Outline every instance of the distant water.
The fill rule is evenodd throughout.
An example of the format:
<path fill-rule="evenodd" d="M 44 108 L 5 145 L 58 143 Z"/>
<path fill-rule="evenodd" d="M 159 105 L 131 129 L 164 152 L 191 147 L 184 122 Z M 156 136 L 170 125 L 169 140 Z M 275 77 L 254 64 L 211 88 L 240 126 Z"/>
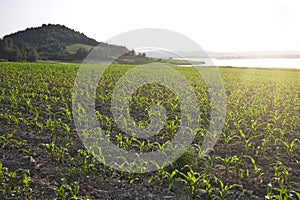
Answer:
<path fill-rule="evenodd" d="M 185 59 L 193 61 L 204 61 L 205 63 L 206 64 L 200 66 L 212 66 L 210 65 L 218 66 L 222 66 L 241 67 L 245 67 L 266 68 L 289 68 L 300 69 L 300 58 L 268 58 L 248 59 L 211 59 L 211 60 L 200 58 L 185 58 Z"/>

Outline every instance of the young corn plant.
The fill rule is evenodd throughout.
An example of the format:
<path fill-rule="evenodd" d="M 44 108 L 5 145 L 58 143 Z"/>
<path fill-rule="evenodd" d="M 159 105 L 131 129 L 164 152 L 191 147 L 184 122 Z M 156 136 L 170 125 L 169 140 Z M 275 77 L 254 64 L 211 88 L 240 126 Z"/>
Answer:
<path fill-rule="evenodd" d="M 24 176 L 24 173 L 28 173 L 23 170 L 21 170 L 23 174 L 23 178 L 21 178 L 19 173 L 16 173 L 19 171 L 9 171 L 8 168 L 2 166 L 4 165 L 0 164 L 0 177 L 1 181 L 0 186 L 0 191 L 4 191 L 2 192 L 10 199 L 17 199 L 15 198 L 22 199 L 30 199 L 31 197 L 31 190 L 29 186 L 29 184 L 28 175 Z M 21 179 L 23 183 L 23 186 L 20 182 Z"/>
<path fill-rule="evenodd" d="M 79 191 L 80 187 L 78 182 L 74 182 L 73 187 L 67 183 L 67 182 L 66 178 L 62 178 L 61 181 L 61 185 L 59 186 L 51 186 L 50 188 L 54 190 L 56 194 L 56 198 L 54 199 L 67 200 L 65 199 L 72 200 L 88 200 L 88 197 L 84 196 L 79 196 Z"/>
<path fill-rule="evenodd" d="M 69 141 L 70 140 L 72 136 L 71 135 L 71 129 L 69 125 L 68 124 L 64 124 L 64 127 L 67 133 L 68 137 Z"/>
<path fill-rule="evenodd" d="M 23 194 L 26 200 L 27 199 L 32 199 L 32 189 L 30 187 L 30 170 L 28 169 L 27 171 L 23 171 L 23 177 L 22 181 L 24 188 Z"/>
<path fill-rule="evenodd" d="M 0 103 L 5 97 L 5 92 L 6 88 L 2 88 L 1 90 L 0 99 Z"/>
<path fill-rule="evenodd" d="M 214 181 L 219 184 L 219 187 L 218 187 L 213 190 L 217 193 L 213 195 L 213 199 L 217 199 L 224 200 L 228 194 L 229 190 L 230 190 L 235 187 L 240 187 L 240 185 L 238 184 L 229 184 L 229 185 L 224 183 L 223 181 L 215 176 L 214 177 Z"/>
<path fill-rule="evenodd" d="M 161 183 L 162 182 L 166 180 L 168 181 L 168 190 L 172 190 L 172 188 L 175 182 L 180 181 L 180 178 L 178 178 L 179 172 L 177 169 L 175 169 L 170 172 L 169 172 L 163 168 L 165 167 L 160 166 L 156 163 L 155 163 L 157 168 L 158 176 L 151 176 L 148 180 L 149 185 L 154 179 L 158 179 Z"/>
<path fill-rule="evenodd" d="M 254 143 L 252 141 L 253 139 L 260 136 L 261 135 L 254 135 L 248 138 L 246 136 L 242 129 L 239 131 L 241 137 L 244 139 L 245 145 L 246 153 L 248 153 L 249 149 L 254 146 Z"/>
<path fill-rule="evenodd" d="M 14 133 L 16 130 L 12 133 L 8 134 L 4 134 L 0 136 L 0 142 L 1 148 L 3 148 L 7 147 L 13 138 Z"/>
<path fill-rule="evenodd" d="M 288 158 L 290 158 L 290 159 L 295 156 L 294 153 L 297 143 L 300 143 L 300 141 L 297 137 L 296 139 L 292 140 L 290 143 L 286 142 L 283 140 L 282 139 L 282 144 L 284 145 Z"/>
<path fill-rule="evenodd" d="M 47 124 L 46 127 L 50 129 L 50 130 L 53 135 L 54 139 L 56 139 L 57 135 L 57 131 L 61 124 L 61 123 L 60 119 L 57 123 L 55 120 L 49 119 L 48 119 L 46 123 Z"/>
<path fill-rule="evenodd" d="M 0 136 L 0 144 L 1 148 L 14 147 L 15 147 L 21 151 L 22 152 L 28 152 L 23 148 L 27 143 L 27 141 L 25 140 L 18 140 L 13 138 L 14 134 L 16 130 L 15 129 L 12 133 L 6 134 Z"/>
<path fill-rule="evenodd" d="M 234 159 L 233 157 L 229 156 L 227 156 L 223 158 L 219 156 L 218 155 L 217 159 L 221 160 L 222 164 L 220 165 L 216 165 L 218 166 L 225 169 L 225 174 L 227 177 L 231 163 L 233 163 Z"/>
<path fill-rule="evenodd" d="M 267 194 L 265 195 L 265 199 L 270 200 L 276 199 L 279 200 L 289 200 L 300 199 L 300 192 L 297 192 L 293 190 L 291 190 L 286 186 L 282 185 L 279 187 L 274 187 L 270 182 L 267 187 Z"/>
<path fill-rule="evenodd" d="M 71 162 L 73 161 L 73 158 L 69 155 L 67 147 L 70 145 L 68 144 L 67 143 L 65 147 L 56 146 L 55 141 L 50 142 L 52 143 L 48 143 L 46 144 L 44 143 L 40 145 L 42 146 L 49 152 L 53 159 L 55 159 L 57 161 L 62 163 Z"/>
<path fill-rule="evenodd" d="M 260 168 L 256 165 L 256 161 L 253 157 L 246 155 L 245 157 L 250 159 L 251 162 L 253 166 L 256 173 L 257 173 L 260 184 L 261 183 L 263 182 L 263 177 L 264 173 L 263 173 L 261 168 Z"/>
<path fill-rule="evenodd" d="M 267 149 L 268 149 L 267 145 L 269 141 L 269 139 L 267 138 L 263 138 L 265 139 L 262 139 L 261 147 L 260 148 L 263 155 L 264 155 Z"/>
<path fill-rule="evenodd" d="M 10 99 L 9 97 L 10 102 L 10 106 L 12 110 L 17 110 L 18 106 L 17 98 L 18 92 L 18 90 L 14 91 L 15 90 L 12 90 L 8 93 L 10 93 Z"/>
<path fill-rule="evenodd" d="M 277 161 L 276 163 L 272 164 L 274 171 L 274 177 L 272 181 L 273 182 L 277 183 L 281 187 L 285 185 L 290 186 L 290 181 L 289 172 L 286 166 L 285 167 L 281 161 Z"/>
<path fill-rule="evenodd" d="M 39 122 L 38 118 L 39 120 L 39 112 L 36 108 L 35 110 L 35 116 L 32 120 L 32 122 L 38 129 L 43 130 L 44 124 Z"/>
<path fill-rule="evenodd" d="M 84 150 L 80 149 L 78 152 L 78 156 L 81 156 L 82 157 L 82 161 L 83 169 L 87 172 L 93 172 L 95 169 L 95 165 L 96 159 L 93 152 L 90 150 Z"/>
<path fill-rule="evenodd" d="M 244 165 L 243 161 L 243 157 L 239 157 L 235 156 L 233 158 L 232 156 L 232 161 L 234 165 L 236 171 L 236 175 L 238 176 L 240 180 L 242 180 L 246 177 L 244 176 L 247 176 L 249 175 L 249 171 L 248 169 L 244 169 L 242 168 Z"/>
<path fill-rule="evenodd" d="M 229 146 L 230 142 L 234 140 L 234 139 L 238 139 L 239 138 L 233 131 L 229 134 L 227 134 L 224 132 L 221 133 L 222 140 L 221 141 L 225 144 L 225 148 L 227 148 Z"/>
<path fill-rule="evenodd" d="M 187 165 L 183 167 L 179 173 L 181 175 L 180 179 L 181 183 L 182 181 L 188 189 L 188 199 L 189 199 L 193 198 L 199 189 L 205 185 L 204 183 L 204 179 L 206 179 L 206 174 L 200 174 L 199 172 L 195 172 L 192 168 L 191 166 Z M 184 170 L 185 170 L 186 167 L 189 171 L 188 170 L 187 173 L 180 172 Z"/>

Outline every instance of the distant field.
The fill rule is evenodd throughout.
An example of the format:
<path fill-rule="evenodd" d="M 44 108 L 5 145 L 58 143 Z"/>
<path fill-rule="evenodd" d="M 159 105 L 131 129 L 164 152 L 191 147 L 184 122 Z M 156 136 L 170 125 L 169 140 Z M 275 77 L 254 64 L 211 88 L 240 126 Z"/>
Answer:
<path fill-rule="evenodd" d="M 195 131 L 195 139 L 187 152 L 170 166 L 160 169 L 156 172 L 141 174 L 132 174 L 111 169 L 98 161 L 92 151 L 85 149 L 76 131 L 72 114 L 72 103 L 73 85 L 80 65 L 73 64 L 10 63 L 0 62 L 0 156 L 0 199 L 135 199 L 206 199 L 300 199 L 300 80 L 300 70 L 219 68 L 226 92 L 227 107 L 225 124 L 221 136 L 211 152 L 203 158 L 198 156 L 210 119 L 211 102 L 206 91 L 206 86 L 201 77 L 193 67 L 173 67 L 180 73 L 185 76 L 191 85 L 199 101 L 201 113 L 199 126 Z M 110 107 L 112 93 L 117 81 L 134 66 L 117 64 L 107 68 L 98 84 L 95 102 L 99 123 L 109 140 L 119 147 L 127 151 L 146 152 L 156 151 L 173 138 L 181 124 L 180 115 L 181 108 L 176 95 L 165 87 L 153 84 L 146 85 L 138 89 L 129 102 L 132 117 L 141 125 L 150 123 L 147 111 L 152 104 L 159 102 L 165 107 L 167 114 L 162 130 L 147 142 L 126 134 L 119 129 L 114 120 Z M 71 45 L 67 50 L 74 51 L 82 46 Z M 174 84 L 180 84 L 174 80 Z"/>
<path fill-rule="evenodd" d="M 75 54 L 79 48 L 82 48 L 88 51 L 89 51 L 93 48 L 95 47 L 89 45 L 83 44 L 78 44 L 80 43 L 76 44 L 70 45 L 66 47 L 66 52 L 68 52 L 70 54 Z"/>

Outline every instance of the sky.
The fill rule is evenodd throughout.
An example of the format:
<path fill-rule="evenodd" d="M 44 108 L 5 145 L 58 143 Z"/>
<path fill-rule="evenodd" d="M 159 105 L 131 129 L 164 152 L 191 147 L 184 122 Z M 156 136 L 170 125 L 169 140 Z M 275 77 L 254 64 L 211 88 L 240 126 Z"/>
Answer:
<path fill-rule="evenodd" d="M 139 0 L 111 0 L 107 1 L 97 0 L 87 0 L 83 1 L 71 0 L 0 0 L 0 37 L 30 27 L 35 27 L 50 23 L 64 25 L 75 30 L 82 32 L 86 35 L 99 41 L 105 41 L 118 34 L 136 29 L 145 28 L 159 28 L 168 29 L 182 34 L 197 42 L 205 51 L 226 52 L 257 51 L 300 51 L 300 11 L 300 0 L 193 0 L 178 1 L 160 0 L 143 1 Z"/>

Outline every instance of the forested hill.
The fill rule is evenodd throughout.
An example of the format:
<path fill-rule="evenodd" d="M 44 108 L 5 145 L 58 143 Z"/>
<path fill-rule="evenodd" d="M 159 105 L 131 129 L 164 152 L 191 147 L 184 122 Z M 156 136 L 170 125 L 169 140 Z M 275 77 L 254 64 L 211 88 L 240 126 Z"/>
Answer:
<path fill-rule="evenodd" d="M 93 47 L 97 46 L 102 53 L 98 54 L 104 59 L 109 58 L 121 53 L 122 54 L 128 52 L 127 48 L 120 46 L 111 45 L 106 43 L 98 42 L 77 31 L 75 31 L 65 26 L 51 24 L 45 25 L 45 24 L 40 27 L 33 28 L 29 28 L 23 31 L 4 36 L 2 40 L 0 40 L 0 59 L 11 61 L 25 61 L 48 60 L 73 61 L 79 61 L 84 59 Z"/>

